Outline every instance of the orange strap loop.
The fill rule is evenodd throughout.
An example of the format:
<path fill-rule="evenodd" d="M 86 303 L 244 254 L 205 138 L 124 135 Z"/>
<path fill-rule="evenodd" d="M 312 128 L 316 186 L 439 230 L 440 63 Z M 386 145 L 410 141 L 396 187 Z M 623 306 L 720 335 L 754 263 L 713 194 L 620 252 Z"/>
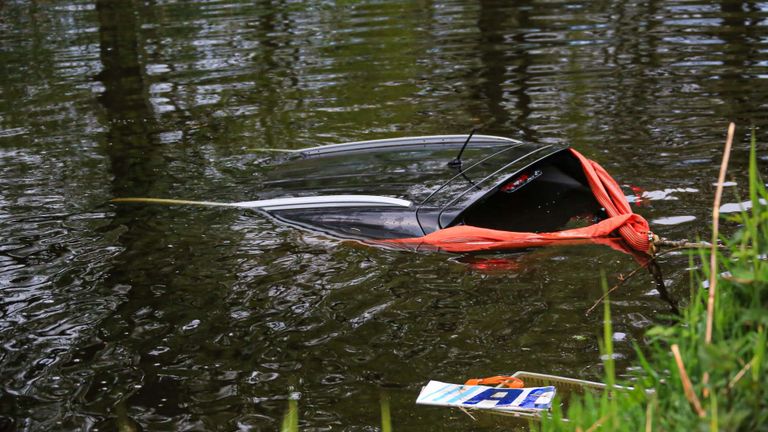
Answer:
<path fill-rule="evenodd" d="M 450 252 L 466 252 L 490 250 L 497 250 L 543 246 L 559 242 L 569 242 L 583 240 L 601 243 L 608 241 L 618 233 L 631 250 L 646 254 L 651 254 L 653 245 L 651 241 L 652 237 L 648 223 L 642 216 L 633 213 L 619 185 L 599 164 L 586 158 L 575 150 L 570 149 L 571 153 L 580 161 L 591 190 L 599 204 L 605 208 L 608 218 L 590 226 L 562 231 L 543 233 L 501 231 L 472 226 L 462 225 L 445 228 L 417 238 L 389 239 L 376 242 L 384 245 L 417 248 L 427 247 Z"/>
<path fill-rule="evenodd" d="M 617 229 L 622 238 L 636 251 L 652 254 L 652 235 L 647 221 L 638 215 L 633 214 L 629 204 L 619 185 L 604 168 L 595 162 L 586 158 L 574 149 L 569 149 L 580 161 L 591 190 L 597 200 L 605 209 L 610 218 L 628 215 L 632 216 Z"/>
<path fill-rule="evenodd" d="M 465 385 L 476 385 L 499 386 L 504 386 L 510 388 L 523 388 L 525 384 L 521 379 L 511 376 L 504 376 L 500 375 L 496 376 L 484 378 L 476 378 L 470 379 L 465 382 Z"/>

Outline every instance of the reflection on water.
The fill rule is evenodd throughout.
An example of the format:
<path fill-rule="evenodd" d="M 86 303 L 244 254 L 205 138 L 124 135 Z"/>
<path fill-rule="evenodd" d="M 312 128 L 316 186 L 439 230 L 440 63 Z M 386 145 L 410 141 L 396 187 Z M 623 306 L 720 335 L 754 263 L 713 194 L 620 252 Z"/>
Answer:
<path fill-rule="evenodd" d="M 768 114 L 768 2 L 467 1 L 295 2 L 275 1 L 13 1 L 0 4 L 0 383 L 0 425 L 33 430 L 139 427 L 146 429 L 228 429 L 275 430 L 281 426 L 291 386 L 302 394 L 297 413 L 303 428 L 351 430 L 379 426 L 384 387 L 393 429 L 509 429 L 510 423 L 476 423 L 460 413 L 412 405 L 419 388 L 428 378 L 448 381 L 525 369 L 595 379 L 601 375 L 596 339 L 601 317 L 583 314 L 601 294 L 598 269 L 612 276 L 635 268 L 632 258 L 600 246 L 564 247 L 487 256 L 404 253 L 361 246 L 279 226 L 257 214 L 236 210 L 106 205 L 113 196 L 140 195 L 240 201 L 259 198 L 265 171 L 255 147 L 295 148 L 339 142 L 421 134 L 466 133 L 473 125 L 484 124 L 483 132 L 543 143 L 567 143 L 596 159 L 631 189 L 638 208 L 664 237 L 678 238 L 704 235 L 726 122 L 757 126 L 759 143 Z M 613 297 L 617 347 L 625 368 L 644 328 L 671 310 L 649 277 L 636 277 Z M 687 296 L 686 255 L 665 256 L 662 265 L 672 299 Z M 740 204 L 747 152 L 744 138 L 733 155 L 727 207 Z"/>

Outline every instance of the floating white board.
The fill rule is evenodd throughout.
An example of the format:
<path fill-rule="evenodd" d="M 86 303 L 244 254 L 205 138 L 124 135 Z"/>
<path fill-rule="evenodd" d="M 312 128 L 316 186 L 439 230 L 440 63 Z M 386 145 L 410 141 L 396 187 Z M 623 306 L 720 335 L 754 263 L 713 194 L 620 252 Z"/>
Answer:
<path fill-rule="evenodd" d="M 421 391 L 416 402 L 418 404 L 490 410 L 512 412 L 533 412 L 550 410 L 556 391 L 554 386 L 513 389 L 482 386 L 473 386 L 445 383 L 437 381 L 430 381 Z"/>

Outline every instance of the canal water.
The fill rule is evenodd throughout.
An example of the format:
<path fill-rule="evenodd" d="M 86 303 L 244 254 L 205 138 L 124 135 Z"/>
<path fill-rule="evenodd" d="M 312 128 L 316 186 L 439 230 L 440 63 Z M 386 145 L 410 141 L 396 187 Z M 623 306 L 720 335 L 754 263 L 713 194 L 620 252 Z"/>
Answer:
<path fill-rule="evenodd" d="M 732 211 L 744 195 L 749 126 L 755 125 L 761 151 L 766 149 L 768 116 L 768 2 L 672 0 L 621 1 L 430 1 L 46 0 L 0 1 L 0 430 L 278 430 L 290 398 L 296 399 L 301 430 L 369 431 L 380 427 L 381 400 L 389 400 L 394 430 L 508 430 L 521 425 L 505 420 L 473 419 L 458 411 L 414 405 L 419 390 L 430 378 L 450 382 L 523 370 L 599 380 L 602 373 L 598 339 L 601 313 L 584 314 L 601 295 L 601 273 L 611 283 L 637 266 L 632 257 L 603 246 L 569 246 L 491 254 L 412 253 L 348 243 L 284 226 L 250 210 L 109 204 L 113 197 L 144 196 L 227 201 L 255 200 L 263 190 L 265 148 L 297 148 L 351 141 L 416 135 L 465 133 L 480 124 L 483 132 L 543 144 L 569 144 L 607 168 L 636 200 L 636 208 L 659 235 L 673 239 L 707 237 L 713 191 L 728 121 L 739 123 L 725 200 Z M 612 295 L 618 373 L 627 376 L 645 328 L 666 320 L 697 286 L 689 281 L 689 255 L 680 252 L 659 260 L 668 292 L 662 293 L 647 273 L 639 273 Z"/>

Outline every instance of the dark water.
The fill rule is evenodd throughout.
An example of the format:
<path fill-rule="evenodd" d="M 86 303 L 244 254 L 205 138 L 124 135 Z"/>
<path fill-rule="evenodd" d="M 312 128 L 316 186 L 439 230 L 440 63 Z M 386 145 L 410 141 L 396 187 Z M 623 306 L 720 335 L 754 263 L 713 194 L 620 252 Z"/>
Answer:
<path fill-rule="evenodd" d="M 390 398 L 395 430 L 508 430 L 509 421 L 473 421 L 459 412 L 413 405 L 419 389 L 429 378 L 453 382 L 523 369 L 599 380 L 601 372 L 597 335 L 601 330 L 599 314 L 583 314 L 601 294 L 600 271 L 611 279 L 636 267 L 631 257 L 601 246 L 565 247 L 480 256 L 398 252 L 345 243 L 282 226 L 246 210 L 108 205 L 117 196 L 150 196 L 231 201 L 258 198 L 263 156 L 255 147 L 296 148 L 347 141 L 425 134 L 465 133 L 474 125 L 485 124 L 483 132 L 543 143 L 569 143 L 604 165 L 621 183 L 645 190 L 641 212 L 660 235 L 673 238 L 706 236 L 714 182 L 728 120 L 740 124 L 726 199 L 735 204 L 743 193 L 749 124 L 756 124 L 759 141 L 768 142 L 762 127 L 768 123 L 768 2 L 634 1 L 318 1 L 8 1 L 0 2 L 0 426 L 0 430 L 113 430 L 132 426 L 150 430 L 277 430 L 291 392 L 298 398 L 302 430 L 377 430 L 381 397 Z M 624 374 L 644 329 L 671 311 L 647 275 L 639 275 L 615 294 L 613 308 L 619 369 Z M 689 291 L 686 254 L 660 260 L 672 299 L 681 300 Z"/>

